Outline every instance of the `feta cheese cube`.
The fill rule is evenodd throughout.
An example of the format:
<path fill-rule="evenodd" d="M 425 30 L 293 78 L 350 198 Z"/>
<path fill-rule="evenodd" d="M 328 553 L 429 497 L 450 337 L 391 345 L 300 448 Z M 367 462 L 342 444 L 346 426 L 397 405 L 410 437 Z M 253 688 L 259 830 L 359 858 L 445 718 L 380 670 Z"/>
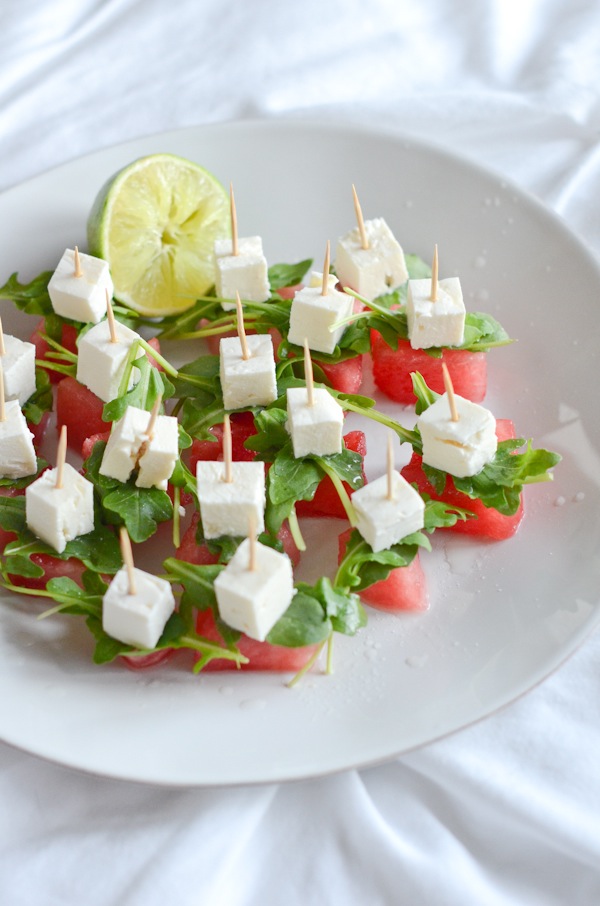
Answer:
<path fill-rule="evenodd" d="M 497 447 L 496 420 L 489 410 L 458 395 L 454 395 L 459 421 L 452 421 L 451 410 L 447 394 L 443 394 L 418 417 L 417 424 L 423 443 L 423 463 L 460 478 L 475 475 L 494 457 Z"/>
<path fill-rule="evenodd" d="M 102 623 L 104 631 L 112 637 L 126 644 L 143 649 L 151 649 L 155 647 L 162 634 L 167 621 L 174 611 L 175 599 L 169 582 L 135 567 L 134 570 L 135 594 L 129 593 L 129 578 L 127 569 L 124 565 L 114 576 L 103 598 Z"/>
<path fill-rule="evenodd" d="M 165 490 L 178 457 L 178 429 L 177 420 L 174 416 L 159 415 L 155 421 L 152 438 L 148 439 L 147 430 L 151 413 L 136 407 L 128 406 L 123 416 L 114 423 L 104 453 L 100 469 L 101 474 L 126 482 L 134 470 L 139 469 L 135 484 L 139 487 L 155 487 Z"/>
<path fill-rule="evenodd" d="M 219 537 L 224 535 L 247 536 L 252 519 L 257 534 L 264 530 L 264 512 L 266 500 L 264 463 L 251 461 L 236 461 L 231 464 L 232 482 L 225 481 L 225 465 L 221 462 L 199 461 L 197 465 L 197 487 L 200 513 L 204 535 L 207 539 Z"/>
<path fill-rule="evenodd" d="M 31 343 L 10 335 L 3 334 L 5 353 L 0 357 L 3 370 L 4 382 L 4 392 L 5 400 L 17 400 L 22 407 L 36 390 L 35 361 L 35 346 Z"/>
<path fill-rule="evenodd" d="M 0 477 L 14 479 L 35 474 L 37 468 L 36 455 L 33 443 L 33 435 L 29 430 L 25 417 L 17 400 L 12 400 L 5 403 L 5 420 L 0 422 Z"/>
<path fill-rule="evenodd" d="M 418 492 L 395 470 L 392 474 L 392 499 L 387 498 L 388 484 L 387 475 L 383 475 L 355 491 L 352 497 L 352 503 L 357 515 L 357 529 L 375 553 L 388 548 L 405 537 L 423 528 L 425 504 Z"/>
<path fill-rule="evenodd" d="M 264 641 L 270 630 L 287 609 L 295 593 L 291 563 L 288 556 L 260 543 L 256 543 L 256 569 L 249 569 L 250 553 L 250 541 L 246 538 L 240 545 L 225 569 L 216 577 L 214 585 L 220 616 L 231 628 L 241 631 L 255 640 Z"/>
<path fill-rule="evenodd" d="M 107 313 L 106 297 L 113 298 L 113 284 L 107 262 L 99 258 L 79 252 L 81 276 L 75 276 L 75 252 L 71 249 L 66 249 L 48 284 L 48 292 L 55 312 L 60 316 L 82 322 L 98 323 Z"/>
<path fill-rule="evenodd" d="M 336 277 L 330 277 L 327 295 L 323 296 L 321 282 L 316 286 L 306 286 L 296 292 L 292 301 L 288 341 L 302 347 L 306 338 L 311 350 L 327 353 L 332 353 L 346 329 L 346 324 L 333 330 L 329 330 L 337 321 L 349 318 L 353 311 L 354 299 L 348 294 L 335 289 Z"/>
<path fill-rule="evenodd" d="M 270 289 L 267 262 L 263 252 L 261 236 L 238 238 L 238 255 L 233 255 L 232 239 L 215 239 L 214 248 L 216 275 L 215 280 L 216 296 L 226 299 L 235 299 L 236 290 L 242 299 L 260 302 L 270 299 Z M 235 302 L 225 302 L 221 304 L 224 310 L 235 310 Z"/>
<path fill-rule="evenodd" d="M 117 396 L 126 363 L 132 344 L 140 338 L 139 334 L 117 321 L 115 325 L 118 342 L 112 343 L 108 321 L 104 320 L 93 327 L 80 338 L 78 346 L 78 356 L 76 377 L 79 382 L 85 385 L 103 401 L 108 402 Z M 140 374 L 138 368 L 133 368 L 128 384 L 128 390 L 139 380 Z"/>
<path fill-rule="evenodd" d="M 310 454 L 321 456 L 339 453 L 342 448 L 342 430 L 344 417 L 342 408 L 334 397 L 324 388 L 313 389 L 314 403 L 311 407 L 308 401 L 308 393 L 304 387 L 287 389 L 287 412 L 288 418 L 287 427 L 292 439 L 294 455 L 297 459 Z"/>
<path fill-rule="evenodd" d="M 225 410 L 230 410 L 258 406 L 264 406 L 277 399 L 277 390 L 274 355 L 272 337 L 268 334 L 247 336 L 246 340 L 250 354 L 248 359 L 243 358 L 241 340 L 237 337 L 221 338 L 220 343 L 220 376 Z"/>
<path fill-rule="evenodd" d="M 383 217 L 364 221 L 365 231 L 369 245 L 368 249 L 363 249 L 359 229 L 355 228 L 339 238 L 336 251 L 335 268 L 340 283 L 344 286 L 348 286 L 370 301 L 382 294 L 405 283 L 409 276 L 403 251 Z"/>
<path fill-rule="evenodd" d="M 438 281 L 437 297 L 435 301 L 431 301 L 431 279 L 408 280 L 406 310 L 409 338 L 412 348 L 417 349 L 445 346 L 459 346 L 463 343 L 465 318 L 466 312 L 459 278 L 453 277 Z"/>
<path fill-rule="evenodd" d="M 47 470 L 26 489 L 26 522 L 31 531 L 52 547 L 59 553 L 63 552 L 68 542 L 93 530 L 94 524 L 93 485 L 69 464 L 65 462 L 62 487 L 56 488 L 57 469 Z"/>

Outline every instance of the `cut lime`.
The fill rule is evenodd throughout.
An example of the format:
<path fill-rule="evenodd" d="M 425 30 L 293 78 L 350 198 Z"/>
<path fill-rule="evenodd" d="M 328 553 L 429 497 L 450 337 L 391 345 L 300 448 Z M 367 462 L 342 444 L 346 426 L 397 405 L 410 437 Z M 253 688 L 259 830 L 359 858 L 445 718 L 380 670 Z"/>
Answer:
<path fill-rule="evenodd" d="M 157 317 L 175 314 L 188 308 L 215 283 L 213 247 L 215 239 L 230 236 L 230 211 L 228 194 L 216 178 L 197 164 L 172 154 L 161 153 L 140 158 L 119 171 L 106 182 L 96 197 L 88 218 L 87 228 L 89 253 L 108 261 L 114 285 L 114 295 L 118 301 L 142 314 Z"/>

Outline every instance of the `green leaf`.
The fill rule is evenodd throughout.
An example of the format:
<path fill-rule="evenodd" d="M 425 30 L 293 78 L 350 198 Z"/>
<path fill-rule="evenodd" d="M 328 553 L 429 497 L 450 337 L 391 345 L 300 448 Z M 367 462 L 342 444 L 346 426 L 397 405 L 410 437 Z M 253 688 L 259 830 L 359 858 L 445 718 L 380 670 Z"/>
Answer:
<path fill-rule="evenodd" d="M 104 421 L 117 421 L 124 415 L 128 405 L 147 411 L 151 411 L 159 395 L 164 401 L 174 394 L 174 386 L 164 372 L 151 365 L 145 354 L 135 359 L 134 366 L 140 373 L 140 377 L 136 384 L 123 395 L 117 397 L 104 405 L 102 416 Z"/>
<path fill-rule="evenodd" d="M 44 271 L 27 284 L 19 282 L 17 272 L 13 273 L 5 284 L 0 289 L 0 299 L 11 300 L 19 310 L 31 314 L 45 316 L 54 312 L 47 290 L 47 285 L 54 271 Z"/>
<path fill-rule="evenodd" d="M 22 408 L 26 420 L 32 424 L 36 425 L 40 424 L 44 414 L 51 411 L 53 407 L 53 394 L 50 379 L 46 371 L 41 368 L 36 368 L 36 389 L 29 399 L 27 400 Z"/>
<path fill-rule="evenodd" d="M 173 516 L 173 506 L 168 494 L 164 491 L 157 488 L 138 488 L 131 480 L 106 494 L 102 501 L 102 507 L 110 516 L 113 523 L 115 513 L 125 526 L 132 541 L 137 543 L 147 540 L 156 530 L 159 523 L 169 521 Z"/>
<path fill-rule="evenodd" d="M 299 590 L 294 596 L 288 608 L 272 628 L 268 634 L 266 639 L 270 644 L 293 648 L 316 644 L 326 639 L 331 635 L 332 627 L 331 620 L 327 618 L 321 602 L 313 595 Z"/>
<path fill-rule="evenodd" d="M 270 266 L 268 270 L 268 275 L 271 291 L 274 291 L 301 283 L 313 263 L 313 259 L 306 259 L 294 264 L 275 264 Z"/>

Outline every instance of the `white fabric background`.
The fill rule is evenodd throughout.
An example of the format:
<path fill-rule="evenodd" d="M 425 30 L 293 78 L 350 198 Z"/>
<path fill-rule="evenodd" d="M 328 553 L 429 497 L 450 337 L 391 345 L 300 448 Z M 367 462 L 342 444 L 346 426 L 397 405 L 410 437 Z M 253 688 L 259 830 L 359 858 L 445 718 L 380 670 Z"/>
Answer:
<path fill-rule="evenodd" d="M 600 637 L 597 632 L 558 672 L 518 702 L 480 724 L 381 767 L 291 785 L 225 790 L 170 791 L 83 776 L 0 745 L 0 896 L 8 906 L 142 906 L 164 903 L 242 906 L 281 904 L 485 904 L 491 906 L 586 906 L 600 902 Z M 247 117 L 305 116 L 386 125 L 440 142 L 504 173 L 557 210 L 583 239 L 600 252 L 600 221 L 595 200 L 600 189 L 600 7 L 586 0 L 411 0 L 311 0 L 287 5 L 277 0 L 45 0 L 4 0 L 0 62 L 0 190 L 88 151 L 173 127 Z"/>

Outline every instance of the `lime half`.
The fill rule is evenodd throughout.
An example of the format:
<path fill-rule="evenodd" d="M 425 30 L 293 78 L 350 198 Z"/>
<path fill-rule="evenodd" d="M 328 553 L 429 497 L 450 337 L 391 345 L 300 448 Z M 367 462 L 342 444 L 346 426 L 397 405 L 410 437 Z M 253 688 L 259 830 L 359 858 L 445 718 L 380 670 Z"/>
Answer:
<path fill-rule="evenodd" d="M 175 314 L 188 308 L 215 283 L 213 247 L 215 238 L 224 238 L 230 235 L 230 213 L 228 193 L 213 175 L 195 163 L 171 154 L 159 153 L 138 159 L 116 173 L 100 190 L 89 214 L 87 228 L 89 253 L 107 260 L 110 267 L 116 300 L 145 315 L 158 317 Z"/>

